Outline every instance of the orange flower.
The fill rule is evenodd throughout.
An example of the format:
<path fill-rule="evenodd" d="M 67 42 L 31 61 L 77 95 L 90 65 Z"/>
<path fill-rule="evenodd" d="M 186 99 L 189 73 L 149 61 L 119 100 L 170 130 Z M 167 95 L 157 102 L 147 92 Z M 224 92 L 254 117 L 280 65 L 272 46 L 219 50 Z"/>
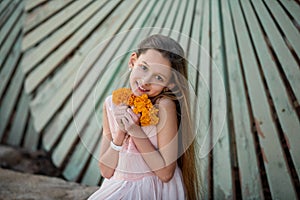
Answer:
<path fill-rule="evenodd" d="M 114 91 L 113 92 L 112 99 L 113 103 L 117 105 L 122 104 L 122 103 L 130 106 L 133 107 L 133 112 L 137 114 L 141 113 L 140 121 L 141 125 L 142 126 L 155 125 L 157 124 L 159 120 L 158 113 L 158 109 L 154 106 L 153 105 L 150 99 L 149 100 L 147 94 L 144 94 L 140 96 L 137 96 L 133 95 L 133 94 L 129 88 L 121 88 Z"/>

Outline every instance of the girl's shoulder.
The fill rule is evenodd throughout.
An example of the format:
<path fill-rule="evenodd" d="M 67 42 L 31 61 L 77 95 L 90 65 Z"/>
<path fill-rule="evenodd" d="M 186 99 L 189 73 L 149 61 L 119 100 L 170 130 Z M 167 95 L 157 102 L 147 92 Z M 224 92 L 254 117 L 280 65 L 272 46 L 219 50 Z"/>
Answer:
<path fill-rule="evenodd" d="M 171 109 L 175 109 L 176 111 L 176 106 L 175 102 L 171 99 L 166 97 L 161 97 L 163 98 L 158 99 L 155 104 L 156 104 L 156 105 L 159 109 L 161 108 L 168 109 L 166 110 Z"/>

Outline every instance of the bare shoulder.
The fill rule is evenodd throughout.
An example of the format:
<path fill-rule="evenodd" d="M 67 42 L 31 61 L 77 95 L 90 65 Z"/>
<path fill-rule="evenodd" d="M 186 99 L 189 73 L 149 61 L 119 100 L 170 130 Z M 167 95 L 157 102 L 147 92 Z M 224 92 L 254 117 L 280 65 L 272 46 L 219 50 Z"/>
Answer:
<path fill-rule="evenodd" d="M 167 110 L 176 110 L 176 106 L 174 101 L 168 98 L 163 98 L 159 100 L 158 105 L 160 111 L 162 109 Z"/>
<path fill-rule="evenodd" d="M 159 131 L 163 130 L 167 130 L 171 128 L 169 127 L 176 127 L 175 124 L 177 124 L 177 116 L 176 105 L 174 101 L 170 99 L 166 98 L 162 98 L 158 103 L 159 115 L 159 121 L 158 126 L 157 126 Z"/>

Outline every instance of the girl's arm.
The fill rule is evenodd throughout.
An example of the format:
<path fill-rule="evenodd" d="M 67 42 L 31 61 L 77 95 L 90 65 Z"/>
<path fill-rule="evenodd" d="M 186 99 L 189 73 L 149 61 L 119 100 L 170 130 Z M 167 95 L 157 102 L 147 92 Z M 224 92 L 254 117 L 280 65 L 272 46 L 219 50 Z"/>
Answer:
<path fill-rule="evenodd" d="M 107 117 L 107 112 L 105 103 L 104 102 L 103 109 L 103 131 L 100 150 L 100 158 L 99 163 L 101 174 L 104 177 L 109 179 L 109 178 L 113 176 L 116 167 L 117 167 L 119 156 L 119 152 L 115 150 L 110 147 L 110 142 L 112 141 L 112 137 Z M 123 142 L 125 135 L 121 130 L 118 130 L 117 136 L 113 141 L 113 143 L 119 146 L 121 146 Z"/>
<path fill-rule="evenodd" d="M 157 132 L 158 145 L 158 149 L 155 148 L 147 136 L 143 131 L 140 126 L 136 125 L 138 121 L 138 116 L 134 114 L 132 110 L 128 110 L 132 121 L 128 120 L 129 116 L 124 116 L 128 119 L 123 121 L 125 128 L 131 136 L 137 148 L 142 155 L 145 161 L 152 171 L 164 182 L 168 182 L 173 176 L 176 166 L 178 148 L 177 129 L 177 119 L 176 108 L 175 104 L 172 100 L 166 99 L 161 99 L 159 103 L 159 116 L 160 120 L 157 126 L 158 134 Z"/>

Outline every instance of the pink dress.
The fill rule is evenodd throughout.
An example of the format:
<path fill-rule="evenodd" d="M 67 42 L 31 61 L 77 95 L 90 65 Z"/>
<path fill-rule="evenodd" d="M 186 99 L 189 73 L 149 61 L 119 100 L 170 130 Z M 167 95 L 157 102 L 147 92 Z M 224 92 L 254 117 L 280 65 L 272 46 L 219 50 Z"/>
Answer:
<path fill-rule="evenodd" d="M 162 182 L 150 169 L 143 159 L 142 155 L 138 151 L 135 145 L 130 138 L 127 143 L 124 144 L 119 154 L 119 161 L 113 176 L 109 179 L 105 179 L 100 188 L 95 193 L 90 196 L 88 200 L 114 200 L 123 199 L 134 200 L 145 199 L 149 200 L 174 199 L 185 200 L 185 193 L 181 170 L 177 166 L 175 170 L 174 175 L 170 181 L 166 183 Z M 112 113 L 113 106 L 111 95 L 106 100 L 107 115 L 110 129 L 112 133 L 112 137 L 114 137 L 117 125 Z M 157 148 L 156 126 L 145 126 L 147 127 L 142 127 L 144 131 L 148 136 L 153 145 Z"/>

